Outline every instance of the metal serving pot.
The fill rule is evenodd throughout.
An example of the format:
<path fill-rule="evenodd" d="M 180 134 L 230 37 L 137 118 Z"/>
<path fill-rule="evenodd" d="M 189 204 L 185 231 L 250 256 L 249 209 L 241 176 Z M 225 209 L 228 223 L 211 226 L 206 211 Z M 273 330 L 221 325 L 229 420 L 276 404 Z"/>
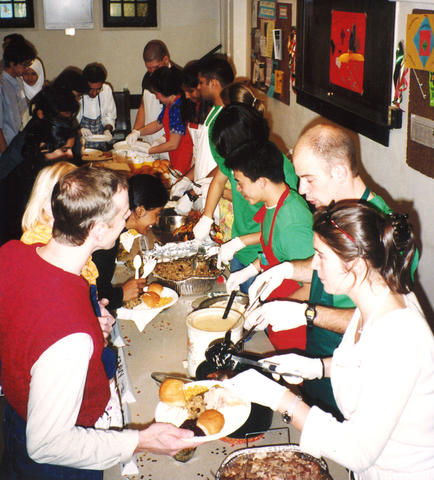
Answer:
<path fill-rule="evenodd" d="M 184 225 L 187 217 L 182 215 L 178 215 L 173 208 L 166 208 L 161 211 L 159 219 L 158 225 L 153 227 L 153 231 L 156 236 L 163 244 L 174 241 L 173 232 L 178 228 Z"/>

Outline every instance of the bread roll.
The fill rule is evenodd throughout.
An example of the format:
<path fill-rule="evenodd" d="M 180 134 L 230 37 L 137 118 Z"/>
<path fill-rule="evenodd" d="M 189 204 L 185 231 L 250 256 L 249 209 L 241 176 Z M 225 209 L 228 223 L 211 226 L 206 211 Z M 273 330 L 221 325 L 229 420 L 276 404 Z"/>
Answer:
<path fill-rule="evenodd" d="M 161 296 L 164 287 L 161 284 L 157 283 L 152 283 L 148 286 L 147 291 L 150 292 L 154 292 Z"/>
<path fill-rule="evenodd" d="M 175 406 L 185 406 L 184 383 L 182 380 L 169 378 L 164 381 L 161 385 L 159 391 L 159 397 L 161 401 L 167 404 Z"/>
<path fill-rule="evenodd" d="M 152 292 L 146 292 L 140 297 L 143 301 L 148 307 L 153 308 L 157 305 L 160 299 L 160 297 L 156 292 L 150 291 Z"/>
<path fill-rule="evenodd" d="M 197 420 L 196 425 L 203 430 L 206 435 L 213 435 L 221 431 L 224 425 L 225 421 L 224 416 L 218 411 L 214 409 L 209 409 L 211 410 L 207 410 L 200 415 Z"/>

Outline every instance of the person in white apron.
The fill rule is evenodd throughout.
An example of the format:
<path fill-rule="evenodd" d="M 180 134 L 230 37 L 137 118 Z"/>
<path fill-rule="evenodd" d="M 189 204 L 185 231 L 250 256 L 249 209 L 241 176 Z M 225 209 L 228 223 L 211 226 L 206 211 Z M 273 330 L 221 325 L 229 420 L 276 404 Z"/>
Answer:
<path fill-rule="evenodd" d="M 205 205 L 210 184 L 215 173 L 218 169 L 214 156 L 211 150 L 210 137 L 210 131 L 218 115 L 223 107 L 223 101 L 220 95 L 223 88 L 231 83 L 235 77 L 231 66 L 227 61 L 219 56 L 213 56 L 202 62 L 198 62 L 195 66 L 197 74 L 197 79 L 196 88 L 202 100 L 212 102 L 213 106 L 207 116 L 200 130 L 196 135 L 195 159 L 193 181 L 203 186 L 201 188 L 195 187 L 196 193 L 200 194 L 199 198 L 190 208 L 195 208 L 202 211 Z M 181 195 L 192 186 L 189 178 L 184 178 L 174 186 L 171 192 L 172 197 Z M 219 224 L 219 209 L 214 210 L 214 221 Z M 179 207 L 184 208 L 188 207 L 186 199 L 181 198 Z"/>
<path fill-rule="evenodd" d="M 112 137 L 111 133 L 114 128 L 117 114 L 115 104 L 111 87 L 105 83 L 107 74 L 104 68 L 101 64 L 93 63 L 87 65 L 83 71 L 83 76 L 87 81 L 90 88 L 89 93 L 83 96 L 81 100 L 81 107 L 78 115 L 78 119 L 81 129 L 81 133 L 84 138 L 96 135 L 103 135 L 107 139 L 104 141 L 86 141 L 86 148 L 96 148 L 102 150 L 109 150 Z"/>

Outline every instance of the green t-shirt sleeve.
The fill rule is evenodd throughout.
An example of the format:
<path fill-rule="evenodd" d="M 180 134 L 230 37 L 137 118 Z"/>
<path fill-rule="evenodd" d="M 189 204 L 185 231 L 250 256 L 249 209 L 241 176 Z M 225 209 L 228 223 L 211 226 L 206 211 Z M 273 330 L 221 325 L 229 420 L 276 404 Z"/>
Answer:
<path fill-rule="evenodd" d="M 303 259 L 310 258 L 314 253 L 313 244 L 312 215 L 303 198 L 295 192 L 291 191 L 290 197 L 288 197 L 283 206 L 278 212 L 273 233 L 273 252 L 276 258 L 280 261 Z M 264 227 L 265 240 L 267 244 L 274 210 L 267 212 Z"/>

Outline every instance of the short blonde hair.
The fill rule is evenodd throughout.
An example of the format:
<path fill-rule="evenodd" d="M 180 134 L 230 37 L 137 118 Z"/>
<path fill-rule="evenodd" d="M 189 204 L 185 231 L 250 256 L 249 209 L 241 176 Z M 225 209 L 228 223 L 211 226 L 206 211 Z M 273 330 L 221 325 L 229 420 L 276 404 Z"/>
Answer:
<path fill-rule="evenodd" d="M 52 219 L 51 215 L 46 210 L 46 206 L 50 204 L 53 189 L 58 180 L 71 171 L 78 167 L 68 162 L 62 161 L 46 167 L 41 170 L 36 178 L 34 185 L 22 219 L 22 228 L 23 232 L 30 230 L 38 223 L 45 224 L 49 224 Z"/>

